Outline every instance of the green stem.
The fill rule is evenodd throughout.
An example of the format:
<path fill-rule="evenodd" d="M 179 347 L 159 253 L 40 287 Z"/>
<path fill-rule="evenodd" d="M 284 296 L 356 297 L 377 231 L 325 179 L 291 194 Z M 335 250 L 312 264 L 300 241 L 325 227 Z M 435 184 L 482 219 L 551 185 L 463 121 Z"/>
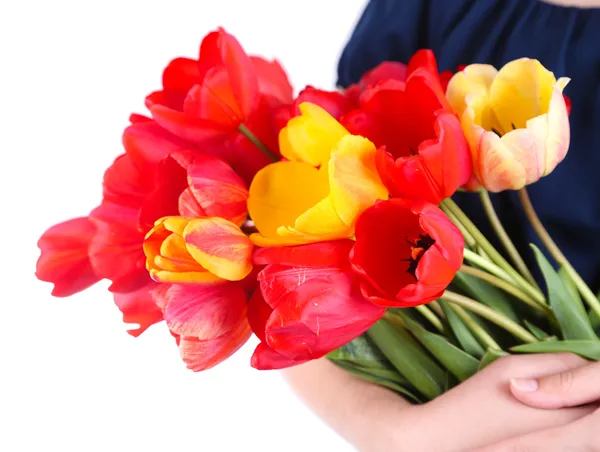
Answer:
<path fill-rule="evenodd" d="M 439 318 L 425 305 L 419 305 L 414 308 L 427 319 L 439 332 L 443 333 L 444 329 L 443 325 Z"/>
<path fill-rule="evenodd" d="M 472 299 L 450 291 L 445 291 L 441 298 L 441 299 L 462 307 L 501 327 L 526 343 L 534 343 L 538 341 L 532 334 L 520 325 L 494 310 Z"/>
<path fill-rule="evenodd" d="M 428 304 L 431 309 L 435 312 L 440 319 L 444 319 L 445 317 L 443 310 L 439 303 L 435 300 L 433 301 L 432 301 Z"/>
<path fill-rule="evenodd" d="M 540 289 L 520 254 L 504 228 L 495 210 L 488 191 L 486 190 L 480 190 L 480 198 L 485 212 L 495 232 L 517 269 L 535 288 Z"/>
<path fill-rule="evenodd" d="M 276 162 L 280 160 L 280 158 L 263 144 L 250 129 L 248 129 L 242 122 L 238 127 L 238 131 L 243 135 L 268 157 L 271 161 Z"/>
<path fill-rule="evenodd" d="M 460 305 L 450 302 L 449 305 L 479 340 L 481 344 L 488 348 L 502 350 L 501 348 L 483 327 L 474 320 L 472 316 L 463 309 Z"/>
<path fill-rule="evenodd" d="M 474 248 L 477 243 L 473 237 L 469 232 L 453 213 L 442 203 L 440 207 L 444 212 L 456 226 L 459 229 L 465 240 L 466 245 L 470 248 Z"/>
<path fill-rule="evenodd" d="M 571 278 L 589 307 L 600 316 L 600 302 L 589 287 L 577 272 L 553 240 L 541 222 L 531 202 L 526 188 L 522 188 L 518 193 L 525 213 L 533 228 L 544 245 L 559 265 L 563 266 Z"/>
<path fill-rule="evenodd" d="M 463 265 L 459 271 L 485 281 L 501 289 L 527 304 L 529 306 L 548 315 L 551 311 L 545 304 L 541 304 L 524 292 L 502 279 L 492 274 L 474 267 Z"/>
<path fill-rule="evenodd" d="M 487 239 L 471 221 L 468 217 L 451 198 L 446 198 L 443 202 L 454 214 L 458 219 L 470 232 L 477 242 L 496 264 L 504 270 L 519 286 L 533 297 L 537 299 L 543 299 L 545 303 L 545 298 L 541 291 L 537 289 L 527 282 L 500 254 L 491 244 Z"/>
<path fill-rule="evenodd" d="M 492 262 L 488 260 L 476 253 L 472 251 L 465 249 L 463 253 L 464 259 L 474 264 L 479 266 L 484 269 L 488 272 L 510 283 L 514 283 L 513 278 L 501 268 Z"/>

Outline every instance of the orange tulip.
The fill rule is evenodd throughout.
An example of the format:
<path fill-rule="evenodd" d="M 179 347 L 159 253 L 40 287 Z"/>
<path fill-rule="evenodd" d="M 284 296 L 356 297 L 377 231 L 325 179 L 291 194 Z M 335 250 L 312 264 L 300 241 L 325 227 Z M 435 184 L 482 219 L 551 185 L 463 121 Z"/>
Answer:
<path fill-rule="evenodd" d="M 468 66 L 450 80 L 446 94 L 450 103 L 459 116 L 471 150 L 475 180 L 471 181 L 467 187 L 473 189 L 482 186 L 493 193 L 509 189 L 518 190 L 551 173 L 567 154 L 570 136 L 567 106 L 562 93 L 570 79 L 562 77 L 558 79 L 537 60 L 523 58 L 508 63 L 498 71 L 493 66 L 478 64 Z"/>
<path fill-rule="evenodd" d="M 246 235 L 234 224 L 227 220 L 218 217 L 192 218 L 174 216 L 160 219 L 146 236 L 143 247 L 146 257 L 146 266 L 154 281 L 172 283 L 212 283 L 222 281 L 238 281 L 244 279 L 252 270 L 251 257 L 253 245 Z"/>

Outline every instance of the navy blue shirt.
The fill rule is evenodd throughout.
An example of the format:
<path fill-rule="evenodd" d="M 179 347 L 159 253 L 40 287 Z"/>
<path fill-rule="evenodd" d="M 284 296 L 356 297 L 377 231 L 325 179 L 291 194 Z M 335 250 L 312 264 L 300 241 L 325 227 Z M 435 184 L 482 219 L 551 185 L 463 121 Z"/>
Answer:
<path fill-rule="evenodd" d="M 436 55 L 440 71 L 455 70 L 460 64 L 487 63 L 499 68 L 509 61 L 522 57 L 536 58 L 557 77 L 566 76 L 572 79 L 564 92 L 572 99 L 571 122 L 571 146 L 567 156 L 554 172 L 528 188 L 533 203 L 542 221 L 558 245 L 583 278 L 597 291 L 600 287 L 600 43 L 600 9 L 582 9 L 554 5 L 535 0 L 370 0 L 341 57 L 338 70 L 339 85 L 344 87 L 359 80 L 362 74 L 385 60 L 407 62 L 414 52 L 422 48 L 432 49 Z M 534 265 L 527 242 L 540 243 L 521 212 L 516 192 L 505 192 L 491 197 L 504 225 L 530 265 Z M 490 238 L 493 234 L 483 215 L 477 195 L 458 192 L 455 198 Z"/>

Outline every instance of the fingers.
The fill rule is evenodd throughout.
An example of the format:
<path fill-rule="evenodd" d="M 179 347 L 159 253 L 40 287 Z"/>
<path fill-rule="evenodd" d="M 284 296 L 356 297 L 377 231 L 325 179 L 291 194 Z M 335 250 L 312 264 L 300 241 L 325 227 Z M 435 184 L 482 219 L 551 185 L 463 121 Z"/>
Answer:
<path fill-rule="evenodd" d="M 506 378 L 507 383 L 513 378 L 525 379 L 532 378 L 538 378 L 569 370 L 574 369 L 587 365 L 590 362 L 574 354 L 568 353 L 555 353 L 551 354 L 513 355 L 499 359 L 476 376 L 489 373 L 493 373 Z"/>
<path fill-rule="evenodd" d="M 511 380 L 510 388 L 513 395 L 521 402 L 533 407 L 547 409 L 553 409 L 578 406 L 595 402 L 600 400 L 600 363 L 593 363 L 559 372 L 552 375 L 535 379 L 519 378 Z"/>
<path fill-rule="evenodd" d="M 578 451 L 590 451 L 599 450 L 600 437 L 597 433 L 600 416 L 600 410 L 570 424 L 560 427 L 541 430 L 521 436 L 511 438 L 489 446 L 478 449 L 472 452 L 555 452 Z"/>
<path fill-rule="evenodd" d="M 477 449 L 473 452 L 561 452 L 567 450 L 579 450 L 572 448 L 574 444 L 573 438 L 568 439 L 568 429 L 562 428 L 545 430 L 522 436 L 509 439 L 493 445 Z M 565 449 L 565 446 L 571 447 L 571 449 Z"/>

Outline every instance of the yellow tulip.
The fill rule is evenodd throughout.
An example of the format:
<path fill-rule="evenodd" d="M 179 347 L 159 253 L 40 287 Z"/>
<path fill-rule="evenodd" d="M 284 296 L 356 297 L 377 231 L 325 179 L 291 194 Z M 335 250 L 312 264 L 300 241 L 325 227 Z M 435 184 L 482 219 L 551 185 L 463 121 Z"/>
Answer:
<path fill-rule="evenodd" d="M 258 231 L 249 238 L 258 246 L 272 246 L 291 245 L 353 237 L 355 224 L 359 215 L 379 199 L 387 199 L 388 193 L 380 179 L 375 166 L 376 147 L 366 138 L 349 134 L 344 127 L 319 106 L 303 102 L 300 106 L 301 115 L 292 119 L 280 133 L 279 138 L 281 152 L 289 161 L 277 162 L 267 166 L 257 173 L 249 189 L 248 211 Z"/>
<path fill-rule="evenodd" d="M 447 88 L 447 98 L 459 116 L 471 150 L 474 173 L 477 180 L 472 182 L 469 188 L 475 188 L 480 184 L 489 191 L 497 192 L 509 189 L 520 189 L 551 173 L 566 155 L 569 147 L 570 133 L 567 107 L 562 93 L 569 80 L 565 77 L 558 79 L 537 60 L 522 58 L 508 63 L 498 71 L 493 66 L 478 64 L 471 65 L 454 75 Z"/>
<path fill-rule="evenodd" d="M 160 218 L 146 236 L 143 246 L 146 257 L 146 266 L 152 278 L 157 282 L 178 283 L 214 283 L 226 281 L 239 281 L 246 277 L 252 270 L 251 258 L 253 245 L 237 225 L 225 219 L 216 217 L 189 218 L 178 216 Z"/>

